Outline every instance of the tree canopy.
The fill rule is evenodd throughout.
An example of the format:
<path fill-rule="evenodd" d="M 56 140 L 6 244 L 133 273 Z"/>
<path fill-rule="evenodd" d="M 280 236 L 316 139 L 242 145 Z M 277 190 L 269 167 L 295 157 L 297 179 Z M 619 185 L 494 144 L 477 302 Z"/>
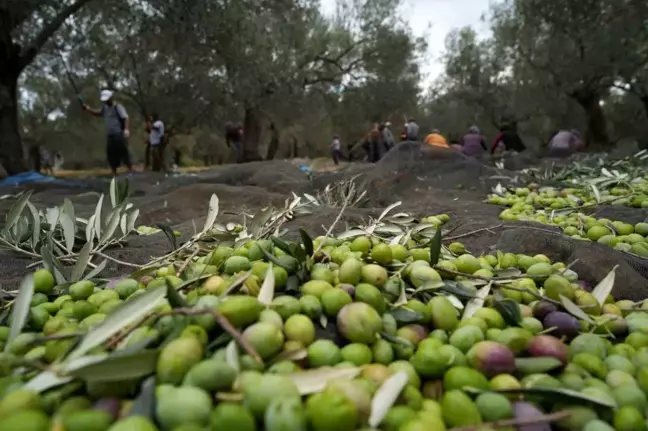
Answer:
<path fill-rule="evenodd" d="M 445 71 L 431 82 L 423 73 L 430 59 L 422 29 L 414 29 L 401 17 L 402 0 L 339 0 L 333 15 L 324 15 L 318 0 L 190 0 L 180 3 L 170 0 L 0 0 L 0 161 L 10 173 L 25 170 L 24 148 L 35 144 L 64 154 L 73 166 L 103 164 L 103 126 L 82 112 L 76 96 L 93 105 L 101 88 L 113 88 L 133 119 L 133 150 L 142 152 L 144 118 L 158 112 L 172 135 L 171 144 L 192 162 L 219 163 L 232 158 L 223 138 L 226 123 L 241 124 L 245 131 L 244 159 L 326 155 L 331 137 L 337 133 L 346 144 L 356 144 L 375 122 L 391 121 L 397 129 L 406 117 L 416 116 L 424 132 L 436 127 L 451 138 L 458 137 L 471 125 L 479 125 L 488 136 L 505 124 L 515 124 L 526 138 L 542 144 L 555 129 L 576 127 L 584 132 L 588 148 L 605 149 L 625 138 L 637 139 L 644 146 L 648 137 L 648 4 L 639 0 L 565 0 L 557 3 L 540 0 L 500 0 L 483 16 L 491 31 L 485 37 L 469 27 L 454 29 L 447 37 L 441 60 Z M 73 150 L 80 147 L 88 150 L 82 155 Z"/>

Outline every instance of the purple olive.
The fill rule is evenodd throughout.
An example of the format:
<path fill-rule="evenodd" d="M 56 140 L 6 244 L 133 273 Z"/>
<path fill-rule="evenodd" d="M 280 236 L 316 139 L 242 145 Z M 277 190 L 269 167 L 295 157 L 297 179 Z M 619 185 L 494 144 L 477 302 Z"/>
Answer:
<path fill-rule="evenodd" d="M 544 329 L 555 328 L 551 335 L 558 337 L 564 337 L 571 339 L 577 336 L 581 329 L 579 321 L 574 317 L 566 312 L 558 311 L 554 311 L 546 316 L 543 322 Z"/>
<path fill-rule="evenodd" d="M 558 310 L 557 306 L 547 301 L 542 300 L 535 303 L 533 307 L 533 317 L 541 321 L 549 314 L 553 312 Z"/>
<path fill-rule="evenodd" d="M 93 409 L 103 411 L 111 415 L 115 420 L 118 419 L 122 405 L 120 400 L 117 398 L 101 398 L 94 404 Z"/>
<path fill-rule="evenodd" d="M 544 415 L 544 413 L 532 404 L 524 402 L 515 402 L 513 405 L 514 414 L 516 419 L 531 419 L 536 417 L 540 417 Z M 545 422 L 540 424 L 524 425 L 518 425 L 516 428 L 517 431 L 552 431 L 551 426 Z"/>

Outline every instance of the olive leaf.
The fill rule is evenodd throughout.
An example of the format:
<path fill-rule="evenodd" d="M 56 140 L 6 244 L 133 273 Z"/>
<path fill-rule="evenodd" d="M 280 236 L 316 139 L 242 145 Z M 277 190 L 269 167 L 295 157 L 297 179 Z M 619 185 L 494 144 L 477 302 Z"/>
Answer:
<path fill-rule="evenodd" d="M 469 301 L 466 305 L 462 316 L 462 320 L 468 319 L 474 315 L 477 311 L 483 307 L 486 298 L 489 294 L 492 286 L 492 282 L 491 282 L 481 288 L 476 294 L 474 298 Z"/>
<path fill-rule="evenodd" d="M 81 357 L 96 346 L 100 345 L 106 341 L 111 337 L 130 325 L 138 321 L 153 311 L 166 296 L 167 290 L 166 286 L 159 286 L 124 303 L 115 310 L 103 321 L 89 331 L 79 344 L 69 355 L 67 360 L 72 360 Z"/>
<path fill-rule="evenodd" d="M 587 322 L 591 324 L 595 321 L 581 309 L 581 308 L 568 298 L 562 295 L 559 295 L 560 301 L 562 305 L 568 313 L 577 318 Z"/>
<path fill-rule="evenodd" d="M 34 291 L 34 279 L 32 273 L 28 273 L 21 281 L 17 297 L 11 309 L 11 314 L 9 320 L 9 334 L 5 346 L 5 351 L 7 351 L 11 344 L 11 341 L 19 334 L 20 334 L 27 320 L 31 306 L 31 302 Z"/>
<path fill-rule="evenodd" d="M 4 228 L 5 232 L 9 231 L 17 221 L 19 217 L 22 213 L 33 191 L 29 190 L 21 194 L 20 194 L 17 200 L 11 208 L 7 214 Z"/>
<path fill-rule="evenodd" d="M 94 233 L 97 239 L 100 240 L 102 231 L 102 210 L 104 195 L 102 194 L 99 199 L 97 203 L 93 217 L 94 225 Z"/>
<path fill-rule="evenodd" d="M 465 287 L 459 283 L 452 281 L 445 281 L 443 286 L 439 289 L 447 294 L 456 296 L 460 298 L 469 299 L 474 299 L 475 295 L 473 291 Z"/>
<path fill-rule="evenodd" d="M 202 233 L 207 233 L 213 226 L 215 222 L 219 212 L 219 200 L 216 194 L 212 194 L 209 204 L 209 208 L 208 213 Z"/>
<path fill-rule="evenodd" d="M 510 299 L 503 299 L 494 301 L 494 306 L 497 311 L 501 314 L 507 324 L 511 326 L 519 326 L 522 319 L 521 312 L 518 304 L 514 301 Z"/>
<path fill-rule="evenodd" d="M 403 338 L 392 335 L 385 332 L 381 332 L 380 334 L 381 338 L 393 344 L 398 344 L 407 347 L 413 347 L 412 343 L 407 340 Z"/>
<path fill-rule="evenodd" d="M 127 199 L 129 190 L 129 183 L 127 178 L 122 179 L 124 180 L 118 181 L 117 179 L 113 178 L 110 185 L 110 194 L 111 204 L 113 208 L 114 208 L 120 205 Z"/>
<path fill-rule="evenodd" d="M 169 303 L 172 308 L 183 308 L 189 306 L 182 297 L 174 285 L 172 279 L 168 276 L 165 277 L 165 282 L 167 290 L 167 299 Z"/>
<path fill-rule="evenodd" d="M 287 265 L 283 263 L 276 257 L 270 253 L 266 251 L 263 247 L 259 247 L 262 252 L 268 260 L 276 265 L 281 267 L 286 270 L 292 273 L 292 269 L 287 266 Z"/>
<path fill-rule="evenodd" d="M 324 367 L 308 370 L 295 373 L 288 373 L 284 376 L 291 379 L 298 389 L 301 395 L 306 395 L 321 392 L 331 380 L 350 380 L 356 377 L 362 370 L 358 367 L 346 367 L 342 368 Z"/>
<path fill-rule="evenodd" d="M 308 256 L 312 256 L 314 251 L 313 242 L 311 238 L 307 232 L 303 229 L 299 228 L 299 232 L 301 239 L 305 251 Z"/>
<path fill-rule="evenodd" d="M 409 379 L 407 373 L 404 371 L 399 371 L 387 379 L 379 388 L 373 398 L 371 404 L 371 411 L 368 423 L 371 428 L 375 428 L 380 424 L 396 401 L 408 383 Z"/>
<path fill-rule="evenodd" d="M 285 253 L 294 257 L 293 252 L 289 244 L 277 237 L 272 237 L 271 240 L 275 246 L 281 250 Z"/>
<path fill-rule="evenodd" d="M 524 395 L 532 395 L 536 398 L 540 398 L 554 404 L 560 403 L 568 405 L 572 404 L 591 405 L 596 407 L 615 408 L 617 407 L 616 403 L 612 400 L 596 397 L 591 397 L 580 392 L 568 389 L 535 387 L 533 388 L 515 388 L 486 391 L 475 388 L 468 387 L 464 387 L 463 390 L 470 393 L 477 394 L 485 392 L 494 392 L 503 394 Z"/>
<path fill-rule="evenodd" d="M 398 201 L 388 206 L 382 213 L 378 218 L 376 221 L 378 222 L 382 220 L 387 214 L 395 208 L 401 205 L 402 203 L 402 201 Z"/>
<path fill-rule="evenodd" d="M 172 228 L 168 225 L 163 223 L 157 223 L 156 226 L 157 227 L 164 233 L 171 246 L 173 251 L 177 250 L 177 240 L 174 233 Z"/>
<path fill-rule="evenodd" d="M 142 416 L 151 419 L 155 418 L 156 400 L 156 379 L 154 375 L 144 380 L 144 381 L 141 385 L 141 388 L 139 393 L 134 400 L 126 416 Z"/>
<path fill-rule="evenodd" d="M 92 240 L 95 236 L 95 215 L 93 214 L 88 220 L 85 231 L 86 238 L 86 242 Z"/>
<path fill-rule="evenodd" d="M 71 377 L 62 377 L 51 371 L 43 371 L 27 382 L 23 388 L 30 391 L 41 393 L 48 390 L 61 385 L 71 382 L 74 379 Z"/>
<path fill-rule="evenodd" d="M 76 282 L 81 280 L 90 260 L 91 252 L 93 248 L 93 244 L 92 240 L 86 243 L 81 250 L 78 255 L 77 260 L 71 272 L 70 279 L 71 282 Z"/>
<path fill-rule="evenodd" d="M 100 237 L 99 244 L 104 244 L 110 240 L 113 236 L 119 224 L 121 217 L 122 207 L 115 207 L 109 216 L 105 228 Z"/>
<path fill-rule="evenodd" d="M 51 245 L 48 244 L 41 247 L 41 257 L 43 261 L 44 267 L 54 274 L 57 284 L 63 284 L 67 282 L 67 280 L 64 275 L 64 269 L 58 259 L 55 258 L 53 254 Z"/>
<path fill-rule="evenodd" d="M 225 350 L 225 358 L 227 363 L 238 373 L 241 369 L 239 352 L 237 343 L 235 340 L 231 340 L 228 344 Z"/>
<path fill-rule="evenodd" d="M 600 306 L 603 306 L 608 296 L 609 296 L 613 289 L 615 281 L 616 269 L 619 267 L 616 264 L 612 269 L 596 286 L 592 291 L 592 294 L 596 299 Z"/>
<path fill-rule="evenodd" d="M 269 307 L 274 297 L 275 287 L 275 279 L 273 270 L 271 262 L 268 266 L 263 283 L 257 296 L 260 303 L 264 305 Z"/>
<path fill-rule="evenodd" d="M 430 266 L 433 266 L 437 264 L 441 256 L 442 240 L 442 236 L 441 229 L 438 227 L 431 242 L 430 249 Z"/>
<path fill-rule="evenodd" d="M 40 215 L 35 206 L 31 202 L 27 201 L 26 203 L 32 217 L 32 230 L 31 245 L 34 250 L 37 246 L 40 240 L 41 228 L 41 222 Z"/>
<path fill-rule="evenodd" d="M 404 307 L 401 307 L 390 310 L 389 312 L 394 318 L 398 323 L 406 324 L 413 323 L 421 321 L 425 317 L 420 313 L 416 312 L 410 309 Z"/>
<path fill-rule="evenodd" d="M 96 277 L 104 270 L 106 266 L 108 261 L 104 260 L 100 263 L 93 269 L 82 279 L 87 280 L 88 280 L 92 279 Z"/>
<path fill-rule="evenodd" d="M 89 364 L 78 367 L 68 365 L 65 369 L 65 373 L 72 377 L 81 379 L 90 382 L 110 382 L 141 378 L 154 372 L 156 367 L 159 350 L 144 350 L 139 352 L 129 354 L 117 353 L 106 356 L 100 356 L 97 361 Z"/>

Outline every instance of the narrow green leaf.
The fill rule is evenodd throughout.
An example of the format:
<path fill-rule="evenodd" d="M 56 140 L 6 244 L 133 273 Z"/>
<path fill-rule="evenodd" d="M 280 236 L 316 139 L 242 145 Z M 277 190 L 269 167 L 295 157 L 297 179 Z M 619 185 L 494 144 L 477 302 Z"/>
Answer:
<path fill-rule="evenodd" d="M 166 276 L 165 281 L 167 289 L 167 298 L 172 308 L 181 308 L 189 306 L 182 297 L 178 291 L 173 285 L 172 279 L 168 276 Z"/>
<path fill-rule="evenodd" d="M 494 306 L 508 324 L 512 326 L 519 326 L 522 319 L 521 312 L 518 304 L 514 301 L 510 299 L 505 299 L 501 300 L 497 300 L 494 302 Z"/>
<path fill-rule="evenodd" d="M 483 307 L 486 298 L 489 294 L 492 286 L 492 282 L 484 286 L 476 293 L 475 298 L 471 299 L 466 305 L 462 316 L 462 320 L 468 319 L 474 315 L 477 311 Z"/>
<path fill-rule="evenodd" d="M 110 240 L 113 236 L 119 224 L 121 217 L 121 207 L 116 207 L 118 208 L 114 208 L 109 217 L 105 229 L 102 233 L 98 244 L 104 244 Z"/>
<path fill-rule="evenodd" d="M 295 257 L 302 266 L 305 266 L 307 258 L 310 258 L 311 255 L 307 255 L 306 251 L 305 250 L 300 244 L 296 243 L 291 243 L 290 247 L 292 251 L 291 255 Z"/>
<path fill-rule="evenodd" d="M 215 222 L 219 212 L 219 200 L 216 194 L 213 194 L 210 199 L 209 205 L 209 209 L 205 224 L 202 232 L 205 233 L 209 231 L 213 226 Z"/>
<path fill-rule="evenodd" d="M 401 308 L 396 308 L 389 311 L 389 313 L 394 317 L 396 321 L 400 323 L 405 324 L 413 323 L 421 321 L 424 317 L 422 314 L 409 309 L 404 307 L 399 307 Z"/>
<path fill-rule="evenodd" d="M 402 204 L 402 201 L 398 201 L 398 202 L 392 204 L 387 207 L 381 214 L 376 221 L 380 221 L 391 211 Z"/>
<path fill-rule="evenodd" d="M 615 276 L 618 265 L 615 265 L 612 269 L 596 286 L 592 291 L 592 294 L 596 299 L 600 306 L 603 306 L 608 296 L 609 296 L 613 289 L 615 281 Z"/>
<path fill-rule="evenodd" d="M 433 266 L 437 264 L 439 260 L 441 255 L 442 239 L 441 229 L 437 228 L 436 232 L 431 242 L 430 249 L 430 265 Z"/>
<path fill-rule="evenodd" d="M 77 368 L 66 368 L 66 374 L 76 378 L 82 379 L 88 382 L 110 382 L 141 378 L 154 372 L 156 365 L 159 351 L 155 350 L 145 350 L 131 354 L 114 354 L 104 357 L 100 360 L 94 363 Z"/>
<path fill-rule="evenodd" d="M 281 267 L 287 270 L 288 271 L 292 271 L 292 269 L 288 267 L 279 260 L 273 255 L 266 251 L 264 248 L 260 247 L 260 249 L 265 256 L 268 260 L 276 265 Z"/>
<path fill-rule="evenodd" d="M 559 295 L 560 301 L 562 305 L 568 313 L 580 319 L 589 323 L 594 323 L 593 319 L 582 310 L 581 308 L 568 298 L 562 295 Z"/>
<path fill-rule="evenodd" d="M 78 254 L 77 261 L 74 266 L 71 273 L 70 278 L 70 282 L 76 282 L 81 280 L 90 260 L 91 253 L 93 246 L 93 242 L 91 241 L 86 243 Z"/>
<path fill-rule="evenodd" d="M 44 392 L 55 387 L 71 382 L 74 379 L 70 377 L 61 377 L 51 371 L 43 371 L 30 380 L 24 387 L 24 389 L 35 392 L 40 393 Z"/>
<path fill-rule="evenodd" d="M 261 304 L 268 306 L 271 304 L 274 297 L 275 287 L 275 279 L 273 270 L 271 262 L 268 266 L 263 283 L 258 294 L 258 299 Z"/>
<path fill-rule="evenodd" d="M 9 320 L 9 324 L 10 328 L 8 337 L 5 346 L 5 352 L 11 344 L 11 341 L 19 334 L 20 334 L 27 320 L 31 306 L 31 302 L 34 291 L 34 281 L 32 273 L 28 273 L 21 281 L 18 294 L 11 310 L 11 314 Z"/>
<path fill-rule="evenodd" d="M 240 372 L 241 367 L 240 366 L 240 362 L 238 346 L 237 342 L 235 340 L 231 340 L 228 344 L 225 351 L 225 357 L 226 361 L 237 373 Z"/>
<path fill-rule="evenodd" d="M 104 321 L 93 328 L 81 341 L 74 351 L 70 352 L 69 359 L 79 358 L 95 347 L 102 344 L 111 337 L 130 325 L 138 321 L 152 312 L 159 304 L 162 299 L 166 297 L 167 290 L 166 286 L 162 286 L 149 290 L 145 293 L 124 303 L 110 314 Z"/>
<path fill-rule="evenodd" d="M 49 225 L 49 231 L 52 232 L 54 231 L 59 222 L 60 215 L 60 211 L 59 208 L 55 207 L 54 208 L 50 208 L 46 209 L 45 216 L 46 220 Z"/>
<path fill-rule="evenodd" d="M 63 212 L 69 216 L 76 226 L 76 224 L 77 220 L 74 206 L 70 199 L 66 198 L 64 198 L 63 208 Z"/>
<path fill-rule="evenodd" d="M 409 341 L 405 339 L 400 337 L 394 336 L 385 332 L 381 332 L 380 334 L 381 338 L 393 344 L 398 344 L 407 347 L 413 347 L 412 343 Z"/>
<path fill-rule="evenodd" d="M 126 226 L 128 231 L 124 233 L 125 235 L 135 230 L 135 224 L 140 212 L 140 210 L 136 208 L 135 208 L 128 213 Z"/>
<path fill-rule="evenodd" d="M 41 247 L 41 257 L 46 268 L 47 269 L 54 274 L 57 284 L 63 284 L 67 282 L 67 280 L 65 277 L 63 268 L 59 261 L 55 258 L 53 254 L 51 245 L 48 244 Z"/>
<path fill-rule="evenodd" d="M 305 251 L 308 256 L 312 256 L 314 251 L 313 242 L 311 238 L 307 232 L 303 229 L 300 228 L 299 231 L 302 243 Z"/>
<path fill-rule="evenodd" d="M 95 278 L 104 270 L 106 266 L 108 261 L 104 260 L 96 266 L 97 267 L 93 269 L 82 279 L 86 280 L 89 280 Z"/>
<path fill-rule="evenodd" d="M 294 257 L 293 252 L 289 244 L 277 237 L 272 237 L 271 240 L 275 246 L 281 250 L 285 253 Z"/>
<path fill-rule="evenodd" d="M 394 404 L 408 383 L 408 374 L 404 371 L 399 371 L 387 379 L 380 387 L 374 396 L 371 403 L 371 411 L 368 423 L 371 428 L 376 428 L 383 420 L 388 412 Z"/>
<path fill-rule="evenodd" d="M 19 195 L 17 200 L 11 208 L 7 214 L 5 223 L 4 230 L 7 231 L 12 228 L 22 213 L 33 191 L 29 190 Z"/>
<path fill-rule="evenodd" d="M 439 289 L 442 291 L 450 295 L 458 296 L 458 298 L 469 299 L 473 299 L 476 297 L 473 291 L 470 290 L 459 283 L 452 281 L 445 281 L 443 286 Z"/>
<path fill-rule="evenodd" d="M 535 387 L 533 388 L 522 388 L 500 389 L 492 391 L 486 391 L 474 388 L 464 387 L 463 390 L 470 393 L 477 394 L 485 392 L 495 392 L 503 394 L 508 394 L 531 395 L 535 398 L 540 398 L 554 404 L 559 403 L 568 405 L 572 404 L 587 405 L 591 405 L 597 407 L 614 408 L 618 407 L 615 402 L 602 398 L 596 398 L 588 396 L 580 392 L 568 389 L 550 388 Z"/>
<path fill-rule="evenodd" d="M 95 215 L 93 214 L 88 220 L 85 231 L 86 237 L 86 241 L 88 241 L 92 240 L 95 236 Z"/>
<path fill-rule="evenodd" d="M 155 419 L 156 395 L 156 380 L 155 376 L 148 377 L 150 378 L 145 379 L 141 386 L 140 392 L 133 401 L 132 405 L 128 412 L 127 416 L 141 416 L 150 419 Z"/>
<path fill-rule="evenodd" d="M 94 215 L 94 233 L 98 241 L 100 241 L 102 230 L 102 210 L 104 195 L 102 194 L 98 200 Z"/>
<path fill-rule="evenodd" d="M 31 226 L 32 224 L 32 229 L 31 244 L 33 249 L 37 249 L 36 248 L 40 240 L 41 228 L 41 222 L 40 215 L 35 206 L 31 202 L 27 201 L 26 203 L 29 210 L 31 214 L 32 221 Z"/>
<path fill-rule="evenodd" d="M 119 205 L 125 202 L 129 195 L 129 182 L 128 178 L 123 178 L 122 180 L 118 181 L 117 188 L 117 205 Z"/>
<path fill-rule="evenodd" d="M 155 225 L 164 233 L 171 246 L 173 251 L 177 250 L 177 240 L 174 233 L 172 228 L 168 225 L 163 223 L 159 223 Z"/>
<path fill-rule="evenodd" d="M 117 200 L 117 182 L 116 178 L 113 178 L 110 183 L 109 196 L 110 194 L 111 205 L 113 208 L 117 206 L 118 205 Z"/>

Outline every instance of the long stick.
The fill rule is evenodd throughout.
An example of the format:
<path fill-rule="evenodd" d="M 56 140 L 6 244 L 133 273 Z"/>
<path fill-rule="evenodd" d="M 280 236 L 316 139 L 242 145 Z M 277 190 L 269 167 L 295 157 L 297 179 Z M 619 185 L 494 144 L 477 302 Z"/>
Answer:
<path fill-rule="evenodd" d="M 73 78 L 70 70 L 67 64 L 67 63 L 63 57 L 61 52 L 60 49 L 55 50 L 57 51 L 58 56 L 62 63 L 71 86 L 73 89 L 76 95 L 78 101 L 81 105 L 83 104 L 83 100 L 81 96 L 80 92 Z"/>

